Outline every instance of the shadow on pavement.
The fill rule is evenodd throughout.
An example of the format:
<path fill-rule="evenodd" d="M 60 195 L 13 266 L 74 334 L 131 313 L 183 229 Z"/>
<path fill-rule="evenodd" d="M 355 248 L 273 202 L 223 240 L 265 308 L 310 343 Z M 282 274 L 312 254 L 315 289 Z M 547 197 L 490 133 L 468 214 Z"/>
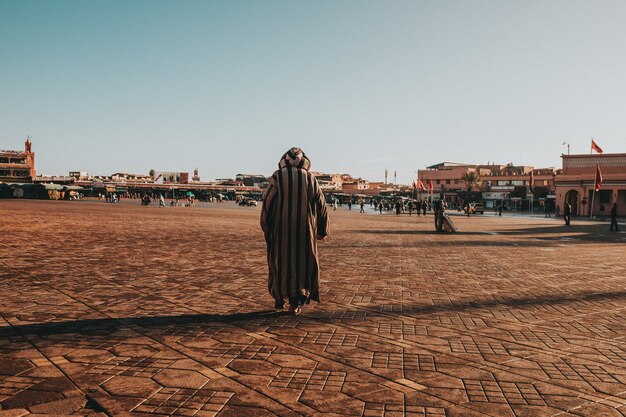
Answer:
<path fill-rule="evenodd" d="M 206 323 L 235 323 L 275 317 L 281 313 L 274 310 L 265 310 L 256 312 L 225 314 L 192 314 L 173 316 L 161 316 L 143 317 L 90 319 L 20 325 L 0 328 L 0 338 L 21 335 L 30 335 L 45 336 L 69 333 L 80 333 L 84 335 L 105 335 L 113 333 L 120 329 L 138 326 L 145 328 L 159 328 L 176 325 L 185 326 Z"/>
<path fill-rule="evenodd" d="M 609 223 L 587 224 L 576 224 L 574 220 L 571 226 L 565 226 L 560 224 L 552 226 L 526 227 L 522 228 L 497 230 L 499 229 L 490 229 L 486 231 L 463 231 L 461 226 L 455 234 L 437 232 L 434 230 L 386 230 L 382 229 L 364 230 L 351 230 L 355 233 L 370 234 L 415 235 L 458 235 L 467 236 L 471 235 L 480 236 L 498 235 L 511 236 L 532 236 L 536 239 L 540 239 L 548 241 L 557 241 L 574 239 L 589 242 L 605 243 L 608 242 L 621 242 L 626 241 L 626 236 L 620 232 L 611 232 L 609 229 Z"/>
<path fill-rule="evenodd" d="M 387 230 L 377 229 L 375 230 L 354 230 L 351 232 L 366 234 L 383 234 L 406 235 L 445 235 L 449 233 L 444 233 L 438 232 L 434 230 Z M 460 235 L 486 235 L 489 233 L 483 232 L 473 232 L 459 231 L 455 234 Z"/>
<path fill-rule="evenodd" d="M 296 318 L 274 310 L 268 310 L 246 313 L 220 314 L 195 314 L 172 316 L 91 319 L 22 325 L 0 328 L 0 338 L 8 338 L 18 336 L 45 336 L 71 334 L 78 339 L 91 336 L 107 336 L 125 328 L 140 327 L 146 329 L 160 329 L 165 327 L 178 326 L 183 329 L 187 326 L 212 323 L 220 324 L 237 323 L 252 323 L 256 320 L 276 319 L 282 316 L 287 319 L 321 321 L 325 323 L 342 321 L 352 313 L 361 313 L 361 319 L 377 317 L 401 316 L 401 314 L 387 313 L 380 310 L 379 305 L 374 304 L 360 308 L 350 308 L 333 311 L 311 311 Z M 519 298 L 495 300 L 472 300 L 460 301 L 445 305 L 403 303 L 397 305 L 405 310 L 420 314 L 429 314 L 454 311 L 455 312 L 498 307 L 519 307 L 566 304 L 574 302 L 588 302 L 626 299 L 626 290 L 608 292 Z M 394 307 L 393 304 L 385 304 L 385 308 Z"/>

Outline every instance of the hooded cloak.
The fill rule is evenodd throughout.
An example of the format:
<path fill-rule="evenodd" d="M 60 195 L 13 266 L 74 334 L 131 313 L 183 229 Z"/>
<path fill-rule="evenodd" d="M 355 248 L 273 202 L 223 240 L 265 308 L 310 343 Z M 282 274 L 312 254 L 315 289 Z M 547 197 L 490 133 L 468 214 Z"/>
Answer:
<path fill-rule="evenodd" d="M 309 172 L 311 162 L 300 148 L 292 148 L 283 155 L 278 165 L 280 167 L 272 176 L 264 196 L 261 218 L 261 224 L 267 245 L 267 254 L 269 270 L 268 289 L 273 298 L 277 301 L 296 296 L 304 296 L 319 302 L 319 267 L 316 236 L 325 237 L 329 232 L 328 216 L 324 196 L 315 177 Z"/>

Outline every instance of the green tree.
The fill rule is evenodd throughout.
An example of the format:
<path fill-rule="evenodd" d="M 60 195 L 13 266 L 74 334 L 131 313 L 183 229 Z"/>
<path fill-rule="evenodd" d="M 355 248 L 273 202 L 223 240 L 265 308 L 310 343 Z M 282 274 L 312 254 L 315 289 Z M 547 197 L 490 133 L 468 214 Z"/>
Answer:
<path fill-rule="evenodd" d="M 467 197 L 467 203 L 468 205 L 471 194 L 472 189 L 481 187 L 482 180 L 478 171 L 469 171 L 462 175 L 461 179 L 466 183 Z"/>

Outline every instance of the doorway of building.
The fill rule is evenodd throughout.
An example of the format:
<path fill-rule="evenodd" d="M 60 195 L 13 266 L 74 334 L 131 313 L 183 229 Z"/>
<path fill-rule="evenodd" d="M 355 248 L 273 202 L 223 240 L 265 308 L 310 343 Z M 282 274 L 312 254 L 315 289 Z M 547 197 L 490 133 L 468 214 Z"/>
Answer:
<path fill-rule="evenodd" d="M 565 197 L 565 201 L 569 203 L 571 205 L 572 209 L 572 216 L 577 216 L 578 214 L 578 207 L 579 195 L 578 191 L 574 190 L 569 190 L 571 191 L 568 191 Z"/>

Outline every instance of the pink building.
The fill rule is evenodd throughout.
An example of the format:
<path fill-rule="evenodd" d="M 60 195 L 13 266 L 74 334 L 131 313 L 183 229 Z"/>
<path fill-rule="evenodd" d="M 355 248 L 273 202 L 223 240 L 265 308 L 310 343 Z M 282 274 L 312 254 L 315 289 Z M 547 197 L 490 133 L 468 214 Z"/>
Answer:
<path fill-rule="evenodd" d="M 594 154 L 562 155 L 563 171 L 556 176 L 556 201 L 562 210 L 566 200 L 571 204 L 574 215 L 585 216 L 598 215 L 601 203 L 605 206 L 607 217 L 613 204 L 618 203 L 618 215 L 622 216 L 626 215 L 626 152 L 616 154 Z M 595 183 L 597 166 L 599 166 L 602 174 L 603 180 L 600 192 L 593 193 Z"/>
<path fill-rule="evenodd" d="M 480 174 L 482 172 L 474 165 L 450 162 L 444 162 L 427 167 L 427 169 L 418 171 L 418 177 L 427 189 L 432 182 L 433 187 L 433 194 L 437 196 L 440 194 L 444 194 L 446 198 L 452 199 L 456 199 L 458 192 L 466 189 L 466 184 L 462 179 L 463 175 L 469 172 L 478 170 Z"/>

